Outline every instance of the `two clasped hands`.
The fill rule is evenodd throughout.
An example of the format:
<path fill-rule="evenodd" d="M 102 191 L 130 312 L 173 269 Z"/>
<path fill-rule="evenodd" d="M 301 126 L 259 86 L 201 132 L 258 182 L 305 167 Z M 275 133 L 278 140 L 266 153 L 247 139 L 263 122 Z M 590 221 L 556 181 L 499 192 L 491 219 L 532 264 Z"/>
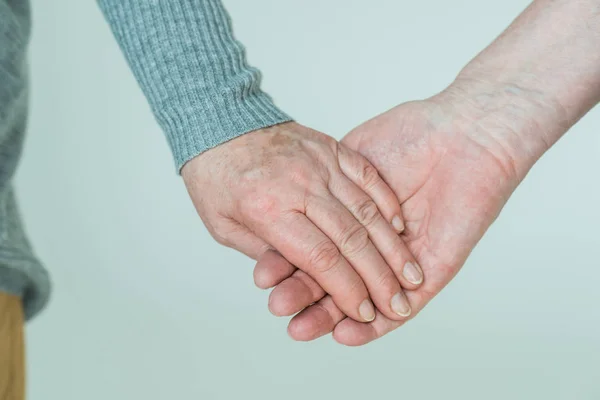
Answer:
<path fill-rule="evenodd" d="M 288 332 L 295 340 L 311 340 L 332 332 L 335 340 L 346 345 L 362 345 L 392 331 L 417 314 L 453 278 L 531 167 L 571 126 L 598 102 L 600 94 L 600 42 L 599 1 L 539 1 L 535 1 L 501 36 L 466 67 L 449 87 L 429 99 L 400 105 L 357 127 L 339 142 L 325 134 L 291 122 L 249 133 L 208 151 L 187 163 L 181 173 L 201 218 L 217 241 L 256 259 L 255 282 L 261 288 L 274 287 L 269 302 L 269 310 L 277 316 L 292 316 Z"/>

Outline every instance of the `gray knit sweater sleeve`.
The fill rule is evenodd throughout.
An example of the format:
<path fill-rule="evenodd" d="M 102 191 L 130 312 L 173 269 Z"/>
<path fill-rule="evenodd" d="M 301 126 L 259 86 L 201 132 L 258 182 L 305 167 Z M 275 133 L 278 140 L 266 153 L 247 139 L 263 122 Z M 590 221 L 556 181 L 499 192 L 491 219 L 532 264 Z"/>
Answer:
<path fill-rule="evenodd" d="M 243 46 L 233 37 L 230 19 L 220 0 L 97 0 L 129 64 L 170 144 L 178 170 L 190 159 L 208 149 L 248 132 L 290 120 L 288 116 L 276 107 L 269 96 L 260 89 L 261 73 L 247 64 Z"/>

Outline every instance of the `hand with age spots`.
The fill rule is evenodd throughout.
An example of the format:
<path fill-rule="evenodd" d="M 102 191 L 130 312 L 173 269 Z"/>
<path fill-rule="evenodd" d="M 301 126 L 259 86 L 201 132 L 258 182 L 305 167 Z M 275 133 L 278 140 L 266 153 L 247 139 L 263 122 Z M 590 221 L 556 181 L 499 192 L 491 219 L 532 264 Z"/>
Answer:
<path fill-rule="evenodd" d="M 476 244 L 494 220 L 523 175 L 516 174 L 511 160 L 493 141 L 482 123 L 473 126 L 471 116 L 454 112 L 448 101 L 439 98 L 402 105 L 383 114 L 355 129 L 342 140 L 342 144 L 364 155 L 377 169 L 382 177 L 394 191 L 402 205 L 406 228 L 401 237 L 424 271 L 424 284 L 417 289 L 406 291 L 414 316 L 455 276 Z M 269 304 L 270 309 L 286 309 L 290 315 L 300 312 L 289 323 L 289 334 L 296 340 L 311 340 L 331 332 L 339 343 L 350 345 L 362 345 L 387 333 L 403 324 L 405 320 L 393 320 L 378 312 L 375 320 L 367 324 L 348 319 L 321 287 L 302 271 L 296 269 L 282 256 L 274 252 L 268 252 L 259 261 L 255 270 L 255 279 L 265 287 L 277 285 L 271 294 Z"/>
<path fill-rule="evenodd" d="M 342 140 L 342 144 L 366 157 L 396 194 L 402 206 L 406 227 L 401 237 L 423 269 L 424 282 L 418 289 L 406 291 L 414 317 L 458 272 L 475 246 L 498 215 L 511 194 L 537 160 L 600 100 L 600 60 L 597 50 L 600 45 L 600 6 L 597 0 L 565 1 L 535 0 L 502 35 L 464 68 L 450 87 L 428 100 L 401 105 L 358 127 Z M 289 335 L 298 340 L 311 340 L 330 332 L 338 342 L 348 345 L 361 345 L 384 335 L 406 322 L 390 319 L 380 312 L 371 323 L 360 323 L 345 317 L 344 313 L 316 282 L 293 267 L 294 261 L 270 251 L 258 261 L 254 277 L 263 287 L 277 285 L 270 297 L 270 308 L 299 312 L 289 324 Z"/>
<path fill-rule="evenodd" d="M 210 232 L 219 243 L 236 249 L 255 259 L 269 249 L 274 249 L 296 265 L 328 292 L 339 308 L 356 321 L 372 321 L 375 317 L 375 308 L 392 321 L 402 321 L 412 313 L 402 288 L 415 289 L 422 283 L 422 273 L 397 233 L 404 228 L 397 197 L 380 177 L 375 169 L 364 157 L 328 136 L 295 123 L 285 123 L 243 135 L 206 152 L 188 162 L 182 169 L 182 176 L 195 207 Z M 272 309 L 277 315 L 287 315 L 290 311 L 284 307 Z"/>

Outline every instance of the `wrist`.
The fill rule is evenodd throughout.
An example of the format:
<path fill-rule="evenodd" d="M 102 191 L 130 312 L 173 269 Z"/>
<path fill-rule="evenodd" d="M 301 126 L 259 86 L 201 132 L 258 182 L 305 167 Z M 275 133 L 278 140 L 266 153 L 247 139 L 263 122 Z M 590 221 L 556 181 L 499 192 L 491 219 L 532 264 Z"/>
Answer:
<path fill-rule="evenodd" d="M 516 80 L 512 81 L 492 80 L 461 74 L 449 87 L 431 99 L 436 103 L 443 106 L 451 115 L 459 131 L 491 152 L 502 162 L 510 166 L 521 180 L 533 165 L 573 124 L 561 104 L 552 98 Z"/>
<path fill-rule="evenodd" d="M 450 105 L 462 130 L 479 143 L 513 164 L 518 176 L 522 178 L 537 159 L 600 100 L 600 60 L 597 49 L 600 44 L 600 3 L 596 0 L 536 0 L 528 8 L 503 34 L 463 69 L 453 84 L 436 98 L 441 104 Z"/>

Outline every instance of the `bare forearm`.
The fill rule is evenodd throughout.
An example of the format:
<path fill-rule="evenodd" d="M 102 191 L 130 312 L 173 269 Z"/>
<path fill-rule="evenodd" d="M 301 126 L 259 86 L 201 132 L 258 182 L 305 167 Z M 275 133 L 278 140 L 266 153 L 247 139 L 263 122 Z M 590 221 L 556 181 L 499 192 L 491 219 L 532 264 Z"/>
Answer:
<path fill-rule="evenodd" d="M 463 69 L 444 96 L 451 96 L 459 108 L 468 109 L 472 119 L 489 131 L 493 132 L 497 141 L 515 160 L 515 167 L 520 175 L 524 174 L 543 153 L 600 100 L 600 0 L 536 0 L 513 23 L 510 27 Z"/>
<path fill-rule="evenodd" d="M 23 328 L 24 322 L 22 307 L 20 298 L 2 293 L 0 293 L 0 400 L 24 400 L 24 373 L 25 369 Z"/>
<path fill-rule="evenodd" d="M 537 0 L 532 3 L 497 40 L 480 54 L 461 72 L 461 76 L 468 77 L 486 76 L 499 82 L 512 84 L 536 92 L 561 105 L 570 120 L 576 120 L 600 100 L 600 0 Z"/>

